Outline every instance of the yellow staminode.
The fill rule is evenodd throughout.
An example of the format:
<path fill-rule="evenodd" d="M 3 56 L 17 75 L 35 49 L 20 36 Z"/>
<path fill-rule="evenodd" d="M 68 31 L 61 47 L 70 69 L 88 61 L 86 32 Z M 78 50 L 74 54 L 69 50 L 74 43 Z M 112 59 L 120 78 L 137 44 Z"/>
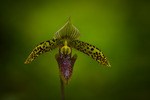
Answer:
<path fill-rule="evenodd" d="M 65 40 L 64 45 L 61 49 L 62 50 L 60 50 L 62 54 L 67 55 L 69 55 L 71 53 L 71 49 L 67 44 L 67 40 Z"/>

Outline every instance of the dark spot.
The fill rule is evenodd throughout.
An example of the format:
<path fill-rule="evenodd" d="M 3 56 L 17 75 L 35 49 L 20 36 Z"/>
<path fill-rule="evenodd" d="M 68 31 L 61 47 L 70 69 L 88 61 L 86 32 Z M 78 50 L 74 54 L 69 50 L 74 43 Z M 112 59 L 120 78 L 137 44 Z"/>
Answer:
<path fill-rule="evenodd" d="M 99 56 L 97 56 L 96 60 L 100 59 L 99 58 Z"/>
<path fill-rule="evenodd" d="M 42 51 L 43 50 L 40 46 L 38 49 L 38 50 Z"/>
<path fill-rule="evenodd" d="M 46 46 L 46 49 L 50 47 Z"/>
<path fill-rule="evenodd" d="M 103 55 L 105 58 L 104 54 Z"/>
<path fill-rule="evenodd" d="M 40 45 L 44 43 L 43 41 L 42 43 L 38 44 Z"/>
<path fill-rule="evenodd" d="M 54 38 L 52 41 L 55 42 Z"/>
<path fill-rule="evenodd" d="M 43 49 L 44 48 L 47 46 L 43 45 Z"/>
<path fill-rule="evenodd" d="M 51 45 L 50 41 L 45 41 L 49 43 L 49 45 Z"/>
<path fill-rule="evenodd" d="M 95 55 L 95 53 L 92 54 Z"/>
<path fill-rule="evenodd" d="M 36 52 L 37 50 L 37 48 L 33 50 Z"/>
<path fill-rule="evenodd" d="M 96 52 L 96 55 L 98 55 L 98 52 Z"/>
<path fill-rule="evenodd" d="M 89 45 L 88 42 L 87 45 Z"/>
<path fill-rule="evenodd" d="M 97 48 L 96 49 L 100 51 L 102 51 Z"/>
<path fill-rule="evenodd" d="M 86 48 L 89 49 L 89 47 Z"/>
<path fill-rule="evenodd" d="M 89 51 L 89 54 L 91 54 L 93 53 Z"/>
<path fill-rule="evenodd" d="M 95 48 L 91 48 L 91 51 L 95 50 L 93 49 Z"/>

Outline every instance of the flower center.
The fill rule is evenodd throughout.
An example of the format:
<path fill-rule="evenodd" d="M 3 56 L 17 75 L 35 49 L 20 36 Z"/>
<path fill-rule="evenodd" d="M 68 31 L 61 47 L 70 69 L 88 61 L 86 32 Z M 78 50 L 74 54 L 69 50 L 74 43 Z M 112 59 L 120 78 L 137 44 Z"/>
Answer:
<path fill-rule="evenodd" d="M 71 48 L 67 45 L 67 41 L 65 39 L 64 46 L 60 49 L 62 50 L 60 50 L 63 55 L 69 55 L 71 52 Z"/>

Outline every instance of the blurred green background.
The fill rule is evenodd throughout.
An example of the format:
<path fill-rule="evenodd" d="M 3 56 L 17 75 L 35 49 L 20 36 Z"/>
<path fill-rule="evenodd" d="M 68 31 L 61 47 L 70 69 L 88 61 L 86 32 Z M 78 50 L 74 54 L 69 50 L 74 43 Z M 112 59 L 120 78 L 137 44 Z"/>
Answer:
<path fill-rule="evenodd" d="M 58 52 L 58 48 L 50 52 L 44 54 L 35 59 L 31 64 L 25 65 L 24 62 L 35 46 L 40 43 L 47 40 L 52 39 L 56 31 L 60 29 L 67 21 L 70 15 L 72 15 L 72 23 L 81 31 L 81 37 L 79 40 L 92 44 L 102 50 L 107 57 L 112 67 L 111 68 L 105 67 L 99 64 L 94 60 L 86 55 L 74 49 L 72 51 L 78 55 L 77 61 L 75 62 L 73 74 L 69 85 L 65 86 L 65 92 L 66 100 L 133 100 L 131 99 L 140 100 L 150 100 L 150 63 L 149 65 L 150 56 L 150 1 L 142 0 L 103 0 L 91 1 L 87 0 L 63 1 L 59 0 L 51 1 L 27 1 L 12 1 L 6 0 L 4 1 L 0 1 L 1 14 L 0 25 L 1 28 L 0 33 L 0 50 L 1 54 L 0 65 L 0 100 L 61 100 L 60 82 L 59 75 L 59 71 L 55 56 Z"/>

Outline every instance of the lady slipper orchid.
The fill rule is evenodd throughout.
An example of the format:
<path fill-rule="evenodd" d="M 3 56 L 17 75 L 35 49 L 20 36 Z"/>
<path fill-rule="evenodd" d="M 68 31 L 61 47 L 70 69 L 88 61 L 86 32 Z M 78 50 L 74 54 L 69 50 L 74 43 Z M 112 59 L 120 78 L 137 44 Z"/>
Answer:
<path fill-rule="evenodd" d="M 52 50 L 58 47 L 59 49 L 59 54 L 56 54 L 55 59 L 56 57 L 57 62 L 58 62 L 61 79 L 62 79 L 64 83 L 68 84 L 70 79 L 72 75 L 73 69 L 74 64 L 77 58 L 77 54 L 75 54 L 72 58 L 71 56 L 72 52 L 72 48 L 74 48 L 86 54 L 94 59 L 99 63 L 105 66 L 111 67 L 110 66 L 110 64 L 107 59 L 104 55 L 101 50 L 100 50 L 94 46 L 90 44 L 77 40 L 80 36 L 80 33 L 78 29 L 71 23 L 71 19 L 69 17 L 69 19 L 65 25 L 59 30 L 56 32 L 53 38 L 53 39 L 43 42 L 36 46 L 31 53 L 27 59 L 26 58 L 25 64 L 27 64 L 31 62 L 40 55 L 44 53 Z"/>

